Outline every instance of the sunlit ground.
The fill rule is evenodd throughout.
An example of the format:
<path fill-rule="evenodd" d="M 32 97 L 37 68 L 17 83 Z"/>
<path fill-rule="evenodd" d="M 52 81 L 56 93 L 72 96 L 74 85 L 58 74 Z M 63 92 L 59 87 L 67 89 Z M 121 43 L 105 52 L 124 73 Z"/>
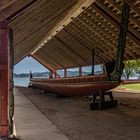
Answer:
<path fill-rule="evenodd" d="M 130 84 L 122 85 L 119 87 L 124 88 L 136 90 L 140 90 L 140 83 L 136 84 Z"/>

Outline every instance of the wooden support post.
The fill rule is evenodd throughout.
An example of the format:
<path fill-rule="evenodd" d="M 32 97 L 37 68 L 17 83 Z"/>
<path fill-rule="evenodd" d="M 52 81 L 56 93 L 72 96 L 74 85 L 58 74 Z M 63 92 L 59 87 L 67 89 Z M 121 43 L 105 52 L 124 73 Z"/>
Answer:
<path fill-rule="evenodd" d="M 49 78 L 53 78 L 53 73 L 51 69 L 49 73 Z"/>
<path fill-rule="evenodd" d="M 104 93 L 101 91 L 99 91 L 99 98 L 100 96 L 99 103 L 99 109 L 101 110 L 103 108 L 104 98 Z"/>
<path fill-rule="evenodd" d="M 90 74 L 94 75 L 94 71 L 95 59 L 95 49 L 93 47 L 92 52 L 92 73 Z"/>
<path fill-rule="evenodd" d="M 33 75 L 30 69 L 30 79 L 34 78 L 33 77 Z"/>
<path fill-rule="evenodd" d="M 79 76 L 82 76 L 82 67 L 80 65 L 79 70 Z"/>
<path fill-rule="evenodd" d="M 13 75 L 14 61 L 14 55 L 13 40 L 13 31 L 10 27 L 9 29 L 9 45 L 10 55 L 9 53 L 10 59 L 10 68 L 9 72 L 10 70 L 9 78 L 10 84 L 9 99 L 9 120 L 8 118 L 9 122 L 9 135 L 12 135 L 13 133 L 13 122 L 14 108 L 14 99 L 13 90 L 14 86 Z"/>
<path fill-rule="evenodd" d="M 64 69 L 64 77 L 67 77 L 67 69 Z"/>
<path fill-rule="evenodd" d="M 57 71 L 55 70 L 54 74 L 54 78 L 57 78 Z"/>
<path fill-rule="evenodd" d="M 9 52 L 8 45 L 8 23 L 6 21 L 2 21 L 1 23 L 0 21 L 0 137 L 8 137 L 8 100 L 9 84 L 9 78 L 8 80 L 9 74 L 8 74 L 9 72 L 9 57 L 8 50 Z"/>
<path fill-rule="evenodd" d="M 125 47 L 126 39 L 128 24 L 129 20 L 130 7 L 125 1 L 122 8 L 121 24 L 120 25 L 119 40 L 118 45 L 116 58 L 116 62 L 114 70 L 111 74 L 111 80 L 115 80 L 120 81 L 121 76 L 123 69 L 123 64 L 124 66 L 123 62 L 124 58 Z"/>

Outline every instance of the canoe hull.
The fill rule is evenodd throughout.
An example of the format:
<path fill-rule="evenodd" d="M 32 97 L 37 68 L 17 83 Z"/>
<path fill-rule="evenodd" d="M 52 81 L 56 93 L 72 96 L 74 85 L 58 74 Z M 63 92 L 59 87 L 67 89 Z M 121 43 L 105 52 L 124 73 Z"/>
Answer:
<path fill-rule="evenodd" d="M 85 96 L 89 95 L 96 94 L 100 91 L 103 91 L 104 92 L 114 88 L 118 86 L 119 84 L 119 82 L 113 81 L 115 82 L 107 81 L 101 81 L 103 82 L 99 82 L 81 83 L 68 84 L 60 83 L 46 83 L 36 82 L 32 82 L 32 86 L 46 91 L 49 92 L 51 92 L 58 95 L 65 96 Z"/>

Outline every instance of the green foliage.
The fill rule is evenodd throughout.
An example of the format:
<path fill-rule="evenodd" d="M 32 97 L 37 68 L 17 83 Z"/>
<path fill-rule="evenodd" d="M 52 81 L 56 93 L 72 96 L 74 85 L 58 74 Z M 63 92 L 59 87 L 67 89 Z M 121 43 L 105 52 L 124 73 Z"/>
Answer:
<path fill-rule="evenodd" d="M 136 65 L 135 70 L 135 71 L 138 75 L 139 73 L 139 79 L 140 77 L 140 60 L 136 62 L 137 67 Z"/>
<path fill-rule="evenodd" d="M 134 68 L 135 64 L 135 61 L 127 61 L 125 62 L 124 73 L 123 72 L 125 79 L 129 79 L 129 77 L 133 75 Z"/>
<path fill-rule="evenodd" d="M 126 61 L 125 64 L 124 71 L 123 76 L 124 74 L 125 79 L 129 79 L 129 77 L 134 75 L 134 73 L 136 73 L 140 75 L 140 60 L 133 60 L 129 61 Z"/>

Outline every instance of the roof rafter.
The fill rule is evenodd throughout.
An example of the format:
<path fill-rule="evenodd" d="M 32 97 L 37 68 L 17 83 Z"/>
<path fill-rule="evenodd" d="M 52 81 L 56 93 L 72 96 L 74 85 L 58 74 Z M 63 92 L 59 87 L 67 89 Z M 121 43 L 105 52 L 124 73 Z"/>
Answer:
<path fill-rule="evenodd" d="M 80 64 L 77 60 L 70 55 L 68 50 L 69 49 L 65 48 L 64 44 L 62 44 L 59 40 L 54 37 L 52 41 L 50 43 L 55 46 L 57 51 L 61 53 L 62 56 L 63 54 L 71 60 L 69 61 L 74 61 L 72 62 Z M 63 53 L 62 54 L 62 52 L 63 52 Z"/>
<path fill-rule="evenodd" d="M 61 42 L 61 43 L 65 45 L 65 47 L 66 47 L 73 53 L 77 56 L 82 60 L 86 62 L 88 61 L 83 57 L 80 55 L 78 54 L 80 53 L 78 53 L 69 46 L 64 42 L 63 41 L 63 40 L 57 37 L 54 37 Z"/>
<path fill-rule="evenodd" d="M 77 36 L 79 35 L 74 36 L 74 34 L 70 33 L 68 30 L 64 29 L 63 30 L 69 34 L 71 36 L 77 40 L 85 49 L 86 50 L 90 51 L 89 52 L 88 54 L 91 54 L 92 52 L 93 47 L 91 48 L 92 47 L 88 48 L 90 47 L 86 45 L 81 41 L 84 39 L 78 39 Z M 98 61 L 99 57 L 98 57 L 96 61 Z M 95 50 L 96 50 L 96 49 L 95 48 Z"/>
<path fill-rule="evenodd" d="M 102 9 L 99 5 L 95 4 L 93 6 L 94 10 L 95 8 L 98 13 L 99 14 L 111 23 L 115 28 L 119 29 L 119 24 L 120 23 L 116 22 L 117 21 L 113 18 L 112 17 L 109 13 L 110 16 L 109 16 L 105 13 L 104 9 Z M 140 45 L 140 43 L 138 39 L 134 37 L 132 33 L 128 30 L 128 35 L 133 41 L 139 45 Z"/>
<path fill-rule="evenodd" d="M 120 24 L 120 16 L 111 11 L 107 6 L 106 8 L 106 5 L 101 2 L 103 1 L 99 0 L 95 2 L 97 3 L 96 4 L 99 8 L 100 6 L 100 9 L 104 10 L 104 13 L 108 14 L 108 16 L 112 17 L 113 20 L 116 21 L 117 24 Z M 128 29 L 129 34 L 133 34 L 134 37 L 135 35 L 135 39 L 139 40 L 139 34 L 140 33 L 136 32 L 129 24 Z"/>
<path fill-rule="evenodd" d="M 116 7 L 114 8 L 116 8 L 120 11 L 121 11 L 121 7 L 120 4 L 114 1 L 110 0 L 107 1 L 114 6 Z M 136 25 L 140 26 L 140 22 L 139 24 L 138 20 L 135 19 L 132 15 L 131 13 L 130 15 L 130 19 L 133 19 L 133 21 Z M 131 8 L 134 8 L 135 8 L 133 4 L 132 3 L 131 1 Z M 137 11 L 140 15 L 140 11 L 137 10 Z M 130 5 L 130 4 L 127 0 L 126 2 Z M 122 4 L 123 6 L 123 1 Z M 132 9 L 134 10 L 136 9 Z"/>

